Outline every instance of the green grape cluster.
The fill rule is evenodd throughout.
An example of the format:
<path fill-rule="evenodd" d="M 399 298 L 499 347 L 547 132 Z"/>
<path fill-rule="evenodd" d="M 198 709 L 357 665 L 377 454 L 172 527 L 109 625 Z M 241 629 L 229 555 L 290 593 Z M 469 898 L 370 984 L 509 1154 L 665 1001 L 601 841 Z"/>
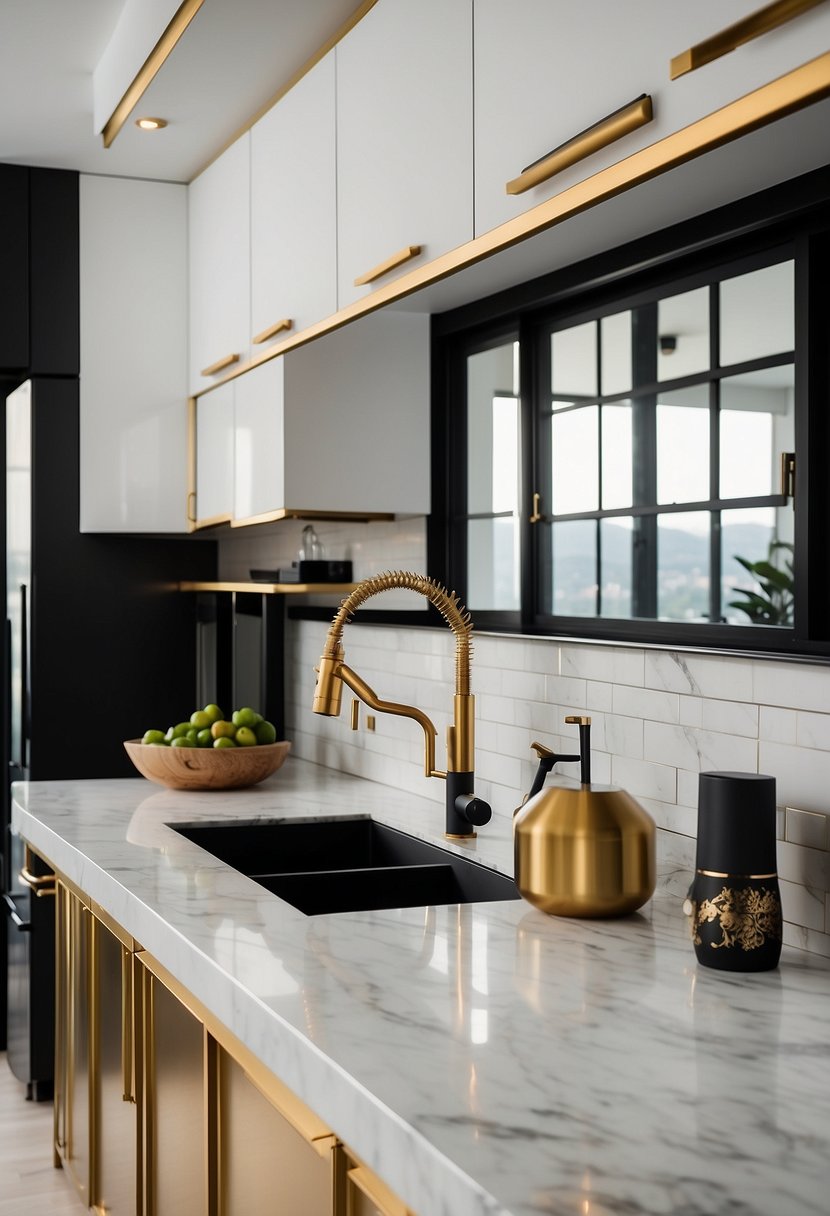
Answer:
<path fill-rule="evenodd" d="M 276 741 L 276 731 L 274 725 L 249 706 L 234 711 L 228 721 L 217 704 L 209 704 L 202 709 L 195 710 L 188 721 L 182 721 L 164 732 L 155 729 L 147 730 L 141 740 L 144 745 L 182 748 L 195 747 L 204 748 L 211 747 L 220 749 L 271 744 Z"/>

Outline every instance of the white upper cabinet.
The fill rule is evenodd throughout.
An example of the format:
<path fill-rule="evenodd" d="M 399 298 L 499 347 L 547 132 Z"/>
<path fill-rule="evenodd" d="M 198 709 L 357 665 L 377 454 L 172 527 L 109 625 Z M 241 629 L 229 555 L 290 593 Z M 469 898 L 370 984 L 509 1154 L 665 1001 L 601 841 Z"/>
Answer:
<path fill-rule="evenodd" d="M 184 185 L 98 176 L 80 176 L 80 463 L 81 485 L 80 522 L 81 532 L 186 532 L 187 262 L 187 199 Z"/>
<path fill-rule="evenodd" d="M 227 460 L 229 453 L 233 463 L 231 497 L 233 524 L 249 523 L 284 513 L 427 514 L 430 508 L 429 436 L 429 316 L 406 312 L 374 313 L 300 348 L 265 362 L 199 399 L 197 406 L 197 527 L 220 521 L 228 501 Z M 233 436 L 227 435 L 228 418 L 233 417 Z"/>
<path fill-rule="evenodd" d="M 342 308 L 411 268 L 431 260 L 472 238 L 472 0 L 380 0 L 336 47 L 337 90 L 338 307 Z M 368 284 L 356 286 L 354 282 L 417 245 L 422 251 Z"/>
<path fill-rule="evenodd" d="M 830 39 L 830 6 L 822 5 L 675 80 L 669 79 L 671 59 L 759 9 L 759 0 L 721 0 L 717 5 L 667 3 L 663 0 L 628 0 L 624 3 L 584 0 L 577 4 L 548 0 L 474 0 L 475 124 L 475 231 L 478 236 L 589 176 L 808 61 L 826 48 Z M 645 92 L 653 98 L 654 120 L 522 194 L 508 196 L 504 186 L 539 158 Z"/>
<path fill-rule="evenodd" d="M 250 348 L 250 137 L 248 131 L 188 186 L 190 277 L 190 389 L 192 393 L 202 391 L 237 362 L 247 360 Z"/>
<path fill-rule="evenodd" d="M 198 527 L 230 521 L 233 515 L 234 465 L 235 381 L 231 381 L 202 396 L 196 402 L 195 424 L 196 432 L 195 522 Z"/>
<path fill-rule="evenodd" d="M 288 320 L 293 331 L 302 330 L 337 311 L 336 243 L 335 55 L 331 51 L 308 73 L 253 127 L 251 134 L 251 337 L 255 353 L 270 341 L 286 336 L 286 329 L 280 329 L 270 339 L 261 337 Z"/>

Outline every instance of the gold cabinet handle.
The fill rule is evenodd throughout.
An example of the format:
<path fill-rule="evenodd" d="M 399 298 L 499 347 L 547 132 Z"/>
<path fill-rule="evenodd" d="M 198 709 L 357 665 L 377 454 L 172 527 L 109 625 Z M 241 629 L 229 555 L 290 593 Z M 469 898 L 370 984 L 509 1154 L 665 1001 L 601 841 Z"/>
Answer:
<path fill-rule="evenodd" d="M 283 318 L 261 332 L 252 338 L 252 344 L 260 344 L 266 341 L 284 331 L 290 331 L 293 327 L 293 318 Z"/>
<path fill-rule="evenodd" d="M 240 356 L 237 352 L 225 356 L 201 371 L 201 376 L 206 377 L 211 377 L 240 361 Z"/>
<path fill-rule="evenodd" d="M 347 1170 L 347 1177 L 350 1183 L 363 1193 L 378 1210 L 382 1216 L 409 1216 L 409 1210 L 379 1179 L 366 1168 L 358 1166 Z"/>
<path fill-rule="evenodd" d="M 197 517 L 195 512 L 196 500 L 196 490 L 190 490 L 187 495 L 186 516 L 187 522 L 192 523 L 197 523 Z"/>
<path fill-rule="evenodd" d="M 825 1 L 823 0 L 776 0 L 672 58 L 670 62 L 670 78 L 673 80 L 723 56 L 755 38 L 765 34 Z"/>
<path fill-rule="evenodd" d="M 653 116 L 652 98 L 647 94 L 642 94 L 633 101 L 608 115 L 568 140 L 522 170 L 520 175 L 506 183 L 506 194 L 517 195 L 528 190 L 652 120 Z"/>
<path fill-rule="evenodd" d="M 371 283 L 385 274 L 419 255 L 422 251 L 422 245 L 408 245 L 393 254 L 375 267 L 354 280 L 354 286 L 361 286 Z"/>
<path fill-rule="evenodd" d="M 24 865 L 17 876 L 22 884 L 32 890 L 36 897 L 55 896 L 56 892 L 55 884 L 56 879 L 54 874 L 39 876 L 33 875 Z"/>
<path fill-rule="evenodd" d="M 530 524 L 535 524 L 541 521 L 543 517 L 540 512 L 541 498 L 541 494 L 537 492 L 534 492 L 533 497 L 533 502 L 532 513 L 529 518 Z"/>
<path fill-rule="evenodd" d="M 122 1007 L 121 1030 L 122 1048 L 122 1101 L 135 1104 L 134 1066 L 135 1058 L 135 1011 L 133 973 L 133 954 L 128 948 L 122 945 L 121 970 Z"/>

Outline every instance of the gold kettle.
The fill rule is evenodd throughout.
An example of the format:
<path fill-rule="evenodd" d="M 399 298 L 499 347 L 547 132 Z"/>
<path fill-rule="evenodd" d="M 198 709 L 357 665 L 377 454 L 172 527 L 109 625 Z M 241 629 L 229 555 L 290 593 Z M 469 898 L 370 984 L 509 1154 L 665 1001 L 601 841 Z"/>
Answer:
<path fill-rule="evenodd" d="M 575 756 L 557 757 L 539 745 L 533 744 L 540 757 L 540 769 L 528 800 L 514 814 L 515 881 L 521 895 L 544 912 L 557 916 L 596 918 L 621 916 L 635 911 L 653 895 L 656 877 L 654 821 L 635 799 L 618 787 L 590 784 L 590 717 L 568 716 L 564 722 L 579 724 L 581 777 L 580 785 L 567 779 L 540 789 L 546 771 L 560 759 L 574 760 Z"/>

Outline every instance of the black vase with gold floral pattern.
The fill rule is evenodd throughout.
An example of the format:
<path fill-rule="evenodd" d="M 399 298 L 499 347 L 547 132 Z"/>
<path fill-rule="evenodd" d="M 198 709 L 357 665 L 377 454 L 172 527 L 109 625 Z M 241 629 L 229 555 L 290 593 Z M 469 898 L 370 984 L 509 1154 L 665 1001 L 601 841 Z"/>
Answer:
<path fill-rule="evenodd" d="M 782 941 L 782 916 L 776 857 L 775 778 L 761 774 L 730 772 L 700 773 L 696 870 L 690 894 L 693 941 L 698 962 L 714 969 L 748 972 L 773 969 L 779 963 Z"/>

